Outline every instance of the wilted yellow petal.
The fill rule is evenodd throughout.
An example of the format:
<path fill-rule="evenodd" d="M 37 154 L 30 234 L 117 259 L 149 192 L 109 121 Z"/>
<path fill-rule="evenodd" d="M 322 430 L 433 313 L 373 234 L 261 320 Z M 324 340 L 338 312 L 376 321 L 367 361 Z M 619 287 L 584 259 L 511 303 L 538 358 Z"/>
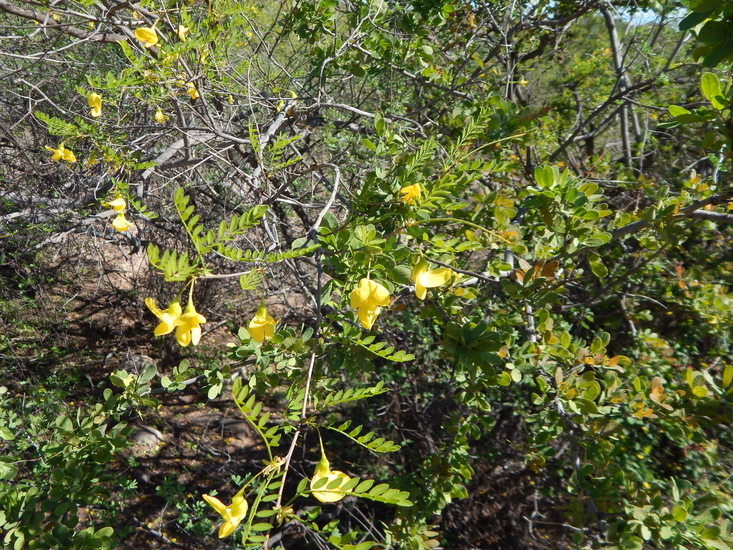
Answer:
<path fill-rule="evenodd" d="M 188 88 L 187 88 L 186 92 L 190 97 L 192 100 L 196 100 L 200 97 L 198 92 L 197 90 L 192 82 L 189 82 L 186 84 Z"/>
<path fill-rule="evenodd" d="M 158 123 L 162 123 L 168 120 L 170 117 L 164 114 L 161 109 L 159 106 L 154 116 L 154 118 Z"/>
<path fill-rule="evenodd" d="M 186 40 L 186 35 L 189 31 L 190 29 L 189 28 L 182 25 L 178 26 L 177 34 L 179 38 L 182 42 Z"/>

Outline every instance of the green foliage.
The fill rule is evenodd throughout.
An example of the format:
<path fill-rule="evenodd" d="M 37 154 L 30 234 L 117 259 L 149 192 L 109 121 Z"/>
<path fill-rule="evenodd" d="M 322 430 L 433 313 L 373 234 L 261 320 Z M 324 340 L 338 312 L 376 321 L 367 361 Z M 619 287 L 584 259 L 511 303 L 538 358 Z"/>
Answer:
<path fill-rule="evenodd" d="M 644 5 L 661 20 L 634 23 L 632 7 L 615 18 L 607 5 L 562 3 L 322 2 L 253 5 L 237 0 L 108 5 L 87 0 L 49 5 L 43 32 L 66 32 L 58 46 L 43 52 L 32 31 L 18 36 L 24 72 L 47 55 L 60 66 L 76 66 L 80 53 L 100 56 L 53 86 L 35 84 L 7 95 L 43 104 L 29 119 L 44 124 L 43 171 L 20 168 L 10 156 L 0 169 L 17 180 L 12 192 L 0 193 L 0 224 L 19 225 L 3 239 L 38 230 L 32 245 L 87 235 L 136 254 L 143 243 L 150 264 L 177 296 L 158 316 L 156 334 L 186 347 L 169 372 L 149 364 L 115 369 L 98 403 L 91 399 L 76 407 L 0 388 L 0 528 L 8 548 L 107 548 L 114 545 L 109 502 L 115 482 L 130 494 L 108 465 L 128 444 L 126 419 L 160 405 L 169 394 L 195 388 L 201 409 L 232 402 L 249 427 L 264 460 L 237 465 L 233 503 L 217 508 L 237 547 L 264 547 L 297 523 L 300 543 L 352 550 L 481 546 L 486 537 L 458 538 L 461 499 L 482 510 L 510 478 L 513 467 L 532 483 L 534 515 L 509 518 L 515 536 L 555 525 L 559 547 L 718 549 L 733 546 L 730 524 L 733 364 L 731 335 L 729 183 L 733 93 L 729 76 L 708 71 L 733 59 L 730 1 L 692 0 L 679 29 L 693 31 L 700 45 L 686 57 L 683 37 L 666 23 L 671 7 Z M 156 489 L 186 532 L 205 539 L 214 512 L 170 475 Z M 105 196 L 123 198 L 134 226 L 118 234 L 99 207 Z M 80 153 L 73 170 L 53 171 L 44 146 L 58 147 L 57 135 Z M 129 34 L 140 27 L 154 28 L 159 42 L 147 47 Z M 228 328 L 239 339 L 223 351 L 213 326 Z M 89 112 L 86 100 L 92 90 L 103 98 L 102 114 Z M 7 27 L 28 31 L 19 10 L 11 10 Z M 129 292 L 136 303 L 153 292 L 136 281 Z M 108 515 L 82 521 L 80 510 L 100 507 Z"/>

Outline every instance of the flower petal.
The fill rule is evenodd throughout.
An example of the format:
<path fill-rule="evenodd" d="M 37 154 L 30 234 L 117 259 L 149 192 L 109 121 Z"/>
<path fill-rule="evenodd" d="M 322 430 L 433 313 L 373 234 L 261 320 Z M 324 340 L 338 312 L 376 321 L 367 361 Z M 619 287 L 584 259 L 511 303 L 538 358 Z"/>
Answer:
<path fill-rule="evenodd" d="M 417 199 L 419 200 L 421 197 L 422 191 L 419 184 L 415 184 L 401 188 L 399 192 L 403 195 L 400 199 L 403 202 L 407 204 L 411 204 Z"/>
<path fill-rule="evenodd" d="M 102 103 L 102 99 L 100 95 L 96 93 L 91 93 L 88 97 L 88 105 L 91 109 L 91 114 L 93 117 L 97 117 L 101 116 Z"/>
<path fill-rule="evenodd" d="M 230 535 L 236 528 L 239 522 L 235 524 L 231 521 L 225 521 L 221 526 L 218 533 L 218 538 L 224 538 Z"/>
<path fill-rule="evenodd" d="M 134 35 L 136 39 L 142 43 L 145 48 L 149 48 L 155 46 L 158 42 L 158 37 L 155 28 L 147 27 L 140 27 L 134 31 Z"/>
<path fill-rule="evenodd" d="M 175 322 L 176 328 L 175 336 L 177 341 L 182 347 L 186 347 L 190 344 L 197 345 L 201 337 L 201 329 L 199 325 L 206 322 L 206 318 L 202 315 L 196 312 L 194 304 L 190 300 L 183 314 L 179 316 Z"/>
<path fill-rule="evenodd" d="M 344 498 L 349 491 L 344 491 L 339 488 L 352 479 L 348 475 L 340 471 L 334 470 L 324 475 L 314 475 L 311 482 L 312 495 L 318 500 L 324 503 L 331 503 L 336 502 Z M 328 481 L 317 483 L 324 478 Z M 313 489 L 314 485 L 318 485 L 318 489 Z"/>
<path fill-rule="evenodd" d="M 248 325 L 248 329 L 253 340 L 260 343 L 266 338 L 271 338 L 274 334 L 275 327 L 277 322 L 267 311 L 265 305 L 261 304 L 253 318 Z"/>
<path fill-rule="evenodd" d="M 421 300 L 424 300 L 426 296 L 427 292 L 427 288 L 419 283 L 420 282 L 416 282 L 415 287 L 415 293 L 417 298 Z"/>
<path fill-rule="evenodd" d="M 451 279 L 453 272 L 450 268 L 440 268 L 435 270 L 425 271 L 419 274 L 418 280 L 421 285 L 428 288 L 433 288 L 444 285 Z"/>
<path fill-rule="evenodd" d="M 205 501 L 214 508 L 215 511 L 220 514 L 223 518 L 227 519 L 229 516 L 226 506 L 218 499 L 214 497 L 207 494 L 201 495 Z"/>
<path fill-rule="evenodd" d="M 112 226 L 118 231 L 123 232 L 128 230 L 133 224 L 128 221 L 125 217 L 124 213 L 120 211 L 112 222 Z"/>
<path fill-rule="evenodd" d="M 118 197 L 113 200 L 103 205 L 110 207 L 118 213 L 124 211 L 127 205 L 125 200 L 121 197 Z"/>
<path fill-rule="evenodd" d="M 357 309 L 357 314 L 359 318 L 361 325 L 367 330 L 371 330 L 372 327 L 378 316 L 381 311 L 381 307 L 370 308 L 363 306 Z"/>

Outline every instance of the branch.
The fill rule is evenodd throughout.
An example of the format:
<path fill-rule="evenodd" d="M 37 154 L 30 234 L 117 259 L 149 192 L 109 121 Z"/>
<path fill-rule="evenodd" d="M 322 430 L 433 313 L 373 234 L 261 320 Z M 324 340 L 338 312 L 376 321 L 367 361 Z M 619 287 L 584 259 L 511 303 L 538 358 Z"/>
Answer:
<path fill-rule="evenodd" d="M 733 190 L 721 194 L 712 196 L 695 202 L 688 206 L 682 209 L 671 217 L 672 220 L 682 219 L 691 217 L 724 223 L 733 223 L 733 216 L 726 214 L 702 210 L 705 206 L 719 204 L 726 202 L 733 197 Z M 652 224 L 644 220 L 639 220 L 610 232 L 615 240 L 632 233 L 635 233 L 648 227 Z"/>
<path fill-rule="evenodd" d="M 733 215 L 729 214 L 721 213 L 713 211 L 701 210 L 696 210 L 690 214 L 690 217 L 710 221 L 717 222 L 715 223 L 733 224 Z"/>
<path fill-rule="evenodd" d="M 645 91 L 653 86 L 654 80 L 650 79 L 632 86 L 613 95 L 608 98 L 591 113 L 565 140 L 550 156 L 548 160 L 549 163 L 554 162 L 557 158 L 568 146 L 572 144 L 579 133 L 597 116 L 613 103 L 621 99 L 626 99 L 626 96 L 632 93 Z"/>
<path fill-rule="evenodd" d="M 447 93 L 455 95 L 459 97 L 473 101 L 474 99 L 471 95 L 464 92 L 461 92 L 454 88 L 444 86 L 428 80 L 422 77 L 412 73 L 394 64 L 380 58 L 373 53 L 357 44 L 355 43 L 354 48 L 378 62 L 384 63 L 385 65 L 424 86 L 430 86 L 441 90 Z"/>
<path fill-rule="evenodd" d="M 61 23 L 57 23 L 46 14 L 30 9 L 20 7 L 10 3 L 5 0 L 0 0 L 0 10 L 13 15 L 40 23 L 42 29 L 55 29 L 80 39 L 96 42 L 115 43 L 128 39 L 125 35 L 99 32 L 89 32 L 68 24 Z"/>

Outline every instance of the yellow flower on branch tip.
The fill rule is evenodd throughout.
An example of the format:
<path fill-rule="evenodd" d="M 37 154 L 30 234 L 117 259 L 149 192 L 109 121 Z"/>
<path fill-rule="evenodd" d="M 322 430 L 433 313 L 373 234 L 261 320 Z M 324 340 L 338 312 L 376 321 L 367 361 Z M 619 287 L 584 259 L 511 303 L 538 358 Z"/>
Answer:
<path fill-rule="evenodd" d="M 128 221 L 125 217 L 124 212 L 119 212 L 113 221 L 112 226 L 118 231 L 123 232 L 128 230 L 133 224 Z"/>
<path fill-rule="evenodd" d="M 108 203 L 104 203 L 104 205 L 110 207 L 115 211 L 119 213 L 124 212 L 127 204 L 125 200 L 121 197 L 118 197 Z"/>
<path fill-rule="evenodd" d="M 231 506 L 226 506 L 218 498 L 205 494 L 203 496 L 204 500 L 213 507 L 216 512 L 220 514 L 224 521 L 220 527 L 218 534 L 218 538 L 224 538 L 230 535 L 237 527 L 242 520 L 246 517 L 248 509 L 248 504 L 241 491 L 233 497 Z"/>
<path fill-rule="evenodd" d="M 77 160 L 74 154 L 71 150 L 65 148 L 63 144 L 60 144 L 58 150 L 48 146 L 45 146 L 45 148 L 53 153 L 52 158 L 55 161 L 64 160 L 70 163 L 74 163 Z"/>
<path fill-rule="evenodd" d="M 427 261 L 421 260 L 413 269 L 410 277 L 415 283 L 415 291 L 416 295 L 420 300 L 424 300 L 428 288 L 434 288 L 444 285 L 449 282 L 454 272 L 449 268 L 442 268 L 431 270 L 427 269 L 428 265 Z"/>
<path fill-rule="evenodd" d="M 312 495 L 318 500 L 324 503 L 332 503 L 341 500 L 350 490 L 345 491 L 340 488 L 352 479 L 346 474 L 337 470 L 330 470 L 330 465 L 325 454 L 322 449 L 321 458 L 317 465 L 313 476 L 310 483 L 311 491 Z M 325 479 L 326 481 L 320 481 Z"/>
<path fill-rule="evenodd" d="M 187 88 L 186 92 L 190 97 L 193 100 L 197 99 L 200 97 L 198 92 L 193 83 L 189 82 L 186 84 L 188 88 Z"/>
<path fill-rule="evenodd" d="M 177 30 L 177 34 L 178 36 L 181 41 L 185 41 L 186 39 L 186 34 L 191 30 L 187 27 L 182 25 L 179 25 Z"/>
<path fill-rule="evenodd" d="M 95 118 L 101 116 L 102 104 L 102 98 L 99 94 L 95 93 L 91 93 L 88 97 L 88 105 L 91 109 L 91 116 Z"/>
<path fill-rule="evenodd" d="M 159 123 L 163 123 L 169 119 L 170 117 L 166 115 L 162 112 L 161 108 L 158 108 L 154 116 L 155 121 Z"/>
<path fill-rule="evenodd" d="M 145 303 L 152 313 L 161 321 L 154 331 L 155 336 L 159 336 L 171 333 L 176 328 L 178 319 L 182 314 L 182 309 L 178 299 L 171 302 L 166 310 L 160 310 L 154 298 L 146 298 Z"/>
<path fill-rule="evenodd" d="M 196 312 L 193 302 L 190 299 L 182 315 L 177 318 L 175 336 L 177 341 L 181 346 L 185 347 L 190 344 L 197 345 L 200 340 L 202 331 L 199 325 L 206 323 L 205 317 Z"/>
<path fill-rule="evenodd" d="M 351 292 L 350 297 L 350 304 L 352 308 L 356 309 L 361 325 L 368 330 L 371 329 L 383 306 L 388 306 L 390 303 L 390 298 L 389 291 L 382 285 L 368 278 L 362 278 L 359 283 L 358 287 Z"/>
<path fill-rule="evenodd" d="M 276 324 L 276 320 L 271 316 L 267 312 L 265 304 L 263 302 L 259 307 L 255 315 L 248 325 L 248 330 L 253 340 L 260 343 L 265 339 L 271 338 L 274 334 Z"/>
<path fill-rule="evenodd" d="M 403 202 L 407 204 L 413 204 L 415 200 L 419 200 L 421 198 L 422 192 L 421 188 L 419 184 L 415 184 L 401 188 L 399 192 L 403 195 L 400 199 Z"/>
<path fill-rule="evenodd" d="M 145 48 L 150 48 L 154 46 L 158 43 L 158 38 L 157 33 L 154 27 L 139 27 L 134 31 L 134 35 L 137 40 L 140 41 Z"/>

